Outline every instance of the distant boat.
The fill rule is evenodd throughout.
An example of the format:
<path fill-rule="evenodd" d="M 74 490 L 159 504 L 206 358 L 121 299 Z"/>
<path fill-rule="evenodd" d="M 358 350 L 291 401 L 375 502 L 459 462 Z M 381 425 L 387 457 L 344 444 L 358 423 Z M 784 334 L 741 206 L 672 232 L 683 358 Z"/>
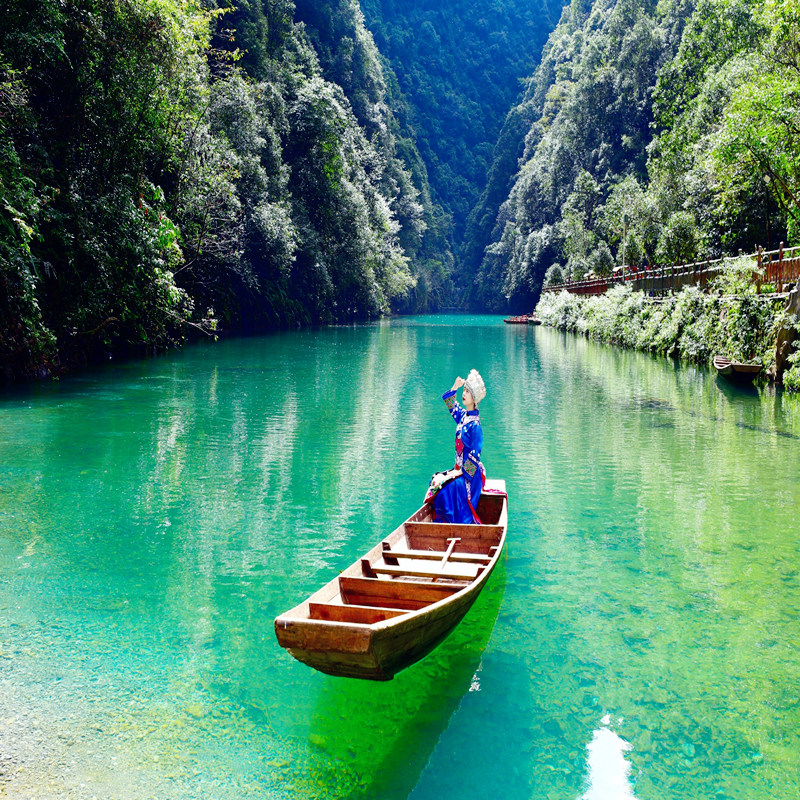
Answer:
<path fill-rule="evenodd" d="M 275 619 L 274 626 L 279 644 L 299 661 L 330 675 L 389 681 L 398 672 L 427 655 L 458 625 L 482 590 L 504 549 L 507 520 L 507 497 L 503 480 L 487 480 L 476 510 L 483 524 L 449 524 L 432 522 L 433 507 L 427 503 L 365 555 L 299 605 Z"/>
<path fill-rule="evenodd" d="M 521 315 L 519 316 L 511 316 L 503 319 L 506 324 L 527 324 L 529 320 L 529 315 Z"/>
<path fill-rule="evenodd" d="M 752 382 L 757 375 L 762 371 L 763 366 L 760 364 L 753 364 L 737 362 L 723 356 L 715 356 L 713 360 L 713 364 L 719 375 L 730 381 L 739 382 Z"/>
<path fill-rule="evenodd" d="M 537 325 L 541 325 L 542 324 L 542 320 L 534 315 L 530 315 L 527 320 L 527 324 Z"/>

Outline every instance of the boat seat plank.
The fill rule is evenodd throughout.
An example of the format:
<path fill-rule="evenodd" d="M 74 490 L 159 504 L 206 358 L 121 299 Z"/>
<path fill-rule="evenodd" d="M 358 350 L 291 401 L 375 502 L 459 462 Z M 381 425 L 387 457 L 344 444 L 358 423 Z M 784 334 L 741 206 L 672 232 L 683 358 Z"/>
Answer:
<path fill-rule="evenodd" d="M 345 622 L 364 624 L 372 624 L 406 614 L 409 610 L 386 607 L 321 603 L 311 602 L 309 606 L 309 619 Z"/>
<path fill-rule="evenodd" d="M 419 609 L 450 596 L 464 587 L 455 585 L 439 584 L 387 579 L 340 576 L 339 581 L 341 595 L 349 604 L 376 607 L 384 607 L 411 610 Z"/>
<path fill-rule="evenodd" d="M 404 528 L 407 537 L 416 536 L 436 537 L 445 542 L 448 538 L 460 537 L 462 542 L 472 540 L 489 540 L 497 542 L 502 534 L 504 526 L 498 525 L 469 525 L 427 522 L 406 522 Z"/>
<path fill-rule="evenodd" d="M 439 560 L 445 553 L 441 537 L 415 535 L 407 537 L 409 550 L 425 552 L 439 552 Z M 485 540 L 461 540 L 456 552 L 451 555 L 450 560 L 455 560 L 458 556 L 470 554 L 474 555 L 487 556 L 492 545 L 496 545 L 499 541 Z"/>
<path fill-rule="evenodd" d="M 459 570 L 454 568 L 440 569 L 435 568 L 429 569 L 389 565 L 378 563 L 372 565 L 375 572 L 381 574 L 387 574 L 400 577 L 405 576 L 411 576 L 427 578 L 443 578 L 455 580 L 471 581 L 477 577 L 475 569 L 463 569 Z"/>
<path fill-rule="evenodd" d="M 392 550 L 384 550 L 384 557 L 390 556 L 396 559 L 413 559 L 437 561 L 441 561 L 445 554 L 443 550 Z M 462 553 L 454 552 L 449 557 L 448 562 L 458 562 L 470 564 L 486 564 L 491 560 L 491 556 L 478 553 Z"/>

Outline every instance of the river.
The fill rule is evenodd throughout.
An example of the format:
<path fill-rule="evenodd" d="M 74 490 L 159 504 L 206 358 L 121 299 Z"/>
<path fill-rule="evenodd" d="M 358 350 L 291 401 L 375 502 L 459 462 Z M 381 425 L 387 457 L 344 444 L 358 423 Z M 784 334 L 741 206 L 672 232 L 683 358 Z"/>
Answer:
<path fill-rule="evenodd" d="M 607 347 L 548 329 L 503 325 L 499 317 L 432 316 L 195 345 L 151 360 L 114 365 L 48 385 L 7 391 L 0 398 L 0 798 L 162 798 L 310 798 L 570 800 L 761 800 L 796 797 L 800 788 L 800 457 L 800 401 L 785 394 L 729 388 L 705 370 Z M 276 644 L 271 621 L 337 573 L 418 507 L 432 472 L 451 466 L 454 428 L 439 395 L 474 366 L 484 375 L 488 393 L 481 409 L 488 476 L 506 479 L 510 499 L 507 559 L 463 623 L 433 654 L 386 685 L 332 678 L 297 663 Z"/>

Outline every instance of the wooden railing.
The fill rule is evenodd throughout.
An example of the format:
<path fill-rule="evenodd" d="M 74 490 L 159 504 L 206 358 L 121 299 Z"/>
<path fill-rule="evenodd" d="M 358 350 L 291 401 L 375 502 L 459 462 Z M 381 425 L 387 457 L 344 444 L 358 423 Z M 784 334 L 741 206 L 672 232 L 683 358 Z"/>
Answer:
<path fill-rule="evenodd" d="M 673 293 L 686 286 L 706 286 L 722 269 L 725 258 L 664 267 L 633 267 L 617 268 L 612 275 L 579 281 L 570 281 L 545 287 L 542 292 L 557 292 L 566 290 L 571 293 L 583 295 L 594 295 L 603 294 L 613 286 L 621 284 L 630 285 L 632 289 L 656 296 Z M 753 274 L 758 293 L 770 286 L 772 292 L 780 292 L 784 284 L 796 282 L 800 277 L 800 247 L 784 248 L 782 243 L 778 250 L 766 251 L 760 250 L 748 257 L 756 260 L 756 269 Z"/>
<path fill-rule="evenodd" d="M 782 285 L 800 280 L 800 247 L 785 248 L 782 243 L 778 250 L 765 252 L 760 249 L 757 255 L 759 271 L 756 275 L 756 282 L 760 292 L 765 285 L 774 286 L 779 292 Z"/>

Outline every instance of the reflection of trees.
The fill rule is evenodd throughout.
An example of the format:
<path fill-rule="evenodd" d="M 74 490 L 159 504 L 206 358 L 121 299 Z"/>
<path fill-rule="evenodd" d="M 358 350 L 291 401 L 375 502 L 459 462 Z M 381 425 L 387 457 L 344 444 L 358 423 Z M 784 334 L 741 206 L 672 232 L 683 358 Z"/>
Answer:
<path fill-rule="evenodd" d="M 357 540 L 359 551 L 373 544 L 376 535 L 384 535 L 401 520 L 386 517 L 387 500 L 406 489 L 395 480 L 398 452 L 402 450 L 405 429 L 421 426 L 420 416 L 428 411 L 405 403 L 414 380 L 416 348 L 414 328 L 393 328 L 385 323 L 371 330 L 368 338 L 363 338 L 363 331 L 349 331 L 350 338 L 355 334 L 359 336 L 358 361 L 346 359 L 339 363 L 333 379 L 347 387 L 347 397 L 334 409 L 336 416 L 325 428 L 331 432 L 331 443 L 322 480 L 321 502 L 331 509 L 330 527 L 326 534 L 328 549 L 334 552 L 349 552 L 341 545 Z M 327 353 L 321 353 L 320 370 L 330 372 L 331 365 Z"/>
<path fill-rule="evenodd" d="M 123 642 L 175 682 L 175 696 L 191 697 L 199 684 L 249 718 L 274 746 L 297 754 L 296 764 L 285 770 L 299 792 L 303 769 L 321 781 L 309 796 L 323 796 L 335 773 L 354 777 L 354 795 L 401 796 L 419 778 L 419 797 L 467 795 L 476 782 L 502 797 L 579 797 L 585 768 L 585 749 L 606 710 L 619 733 L 635 745 L 630 757 L 638 770 L 637 799 L 713 797 L 720 786 L 729 796 L 765 797 L 786 795 L 798 768 L 800 707 L 794 704 L 794 628 L 800 609 L 795 512 L 800 408 L 798 398 L 721 391 L 709 373 L 548 330 L 489 325 L 471 327 L 466 347 L 455 346 L 452 326 L 400 321 L 376 327 L 341 328 L 222 343 L 209 360 L 203 348 L 65 384 L 34 409 L 4 410 L 0 523 L 3 537 L 40 572 L 20 588 L 35 594 L 44 573 L 64 617 L 92 619 L 92 640 Z M 431 657 L 385 686 L 330 679 L 294 661 L 275 644 L 271 619 L 330 578 L 416 507 L 430 471 L 450 465 L 453 427 L 438 397 L 456 375 L 475 365 L 491 391 L 483 409 L 489 475 L 507 479 L 511 502 L 507 591 L 480 673 L 481 691 L 465 693 L 485 637 L 472 616 Z M 240 736 L 235 725 L 221 722 L 225 737 Z M 518 776 L 505 769 L 513 756 Z"/>
<path fill-rule="evenodd" d="M 623 734 L 635 744 L 631 760 L 644 772 L 637 785 L 637 797 L 655 796 L 667 786 L 671 797 L 711 796 L 721 785 L 752 797 L 767 775 L 778 796 L 787 793 L 800 765 L 800 751 L 787 752 L 785 743 L 795 741 L 800 715 L 792 699 L 793 671 L 788 647 L 800 605 L 793 499 L 799 473 L 794 452 L 800 423 L 795 410 L 763 391 L 754 394 L 722 392 L 708 373 L 547 330 L 537 332 L 535 352 L 530 342 L 516 350 L 508 371 L 521 377 L 508 386 L 507 408 L 523 408 L 539 380 L 547 387 L 545 433 L 531 431 L 520 443 L 513 492 L 530 496 L 540 537 L 522 545 L 538 567 L 532 595 L 537 601 L 520 618 L 521 629 L 542 642 L 546 629 L 567 649 L 566 666 L 555 671 L 567 681 L 566 697 L 580 698 L 625 717 Z M 564 732 L 584 711 L 579 707 L 558 723 Z M 755 771 L 762 757 L 776 765 Z"/>

